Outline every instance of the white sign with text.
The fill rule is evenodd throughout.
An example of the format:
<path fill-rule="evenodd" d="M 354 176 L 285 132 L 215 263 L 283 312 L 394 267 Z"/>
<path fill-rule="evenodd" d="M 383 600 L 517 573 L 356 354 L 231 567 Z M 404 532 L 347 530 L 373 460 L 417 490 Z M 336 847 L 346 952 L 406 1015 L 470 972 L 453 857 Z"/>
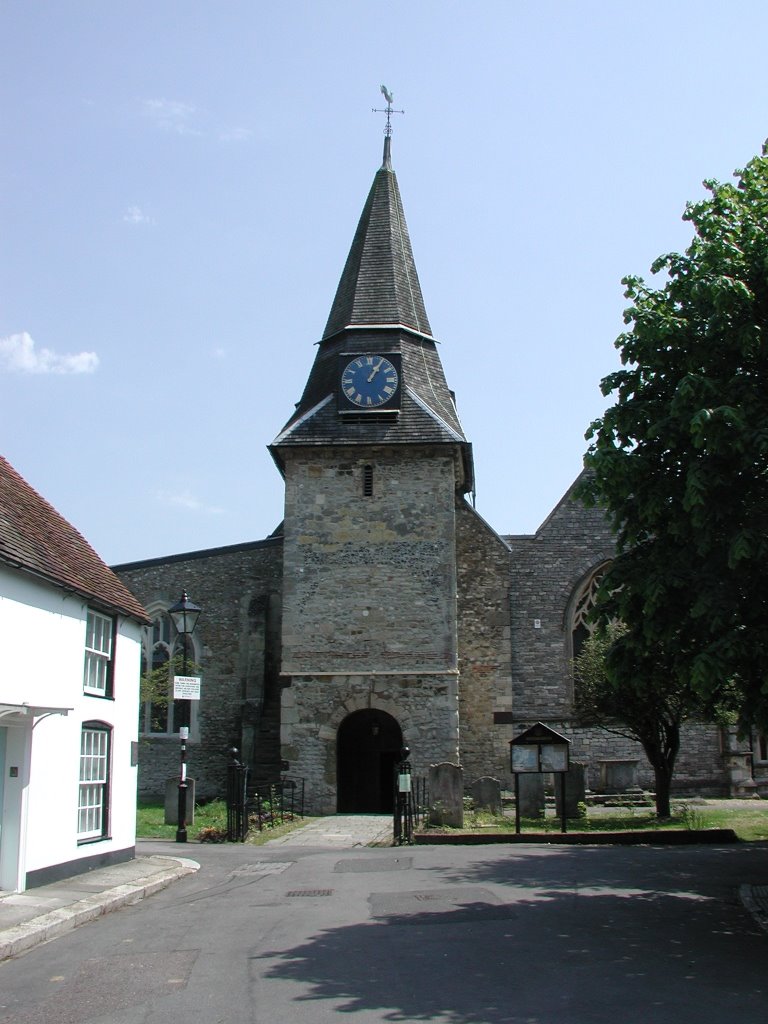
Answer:
<path fill-rule="evenodd" d="M 201 677 L 174 675 L 174 699 L 200 700 Z"/>

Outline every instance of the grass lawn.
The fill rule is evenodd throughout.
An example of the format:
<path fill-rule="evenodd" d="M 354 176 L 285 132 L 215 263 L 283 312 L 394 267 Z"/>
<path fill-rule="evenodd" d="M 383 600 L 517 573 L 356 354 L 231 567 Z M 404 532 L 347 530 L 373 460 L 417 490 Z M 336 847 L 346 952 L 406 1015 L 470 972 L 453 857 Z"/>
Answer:
<path fill-rule="evenodd" d="M 657 819 L 652 807 L 609 807 L 595 806 L 587 808 L 586 817 L 568 820 L 568 830 L 575 832 L 605 832 L 609 831 L 693 829 L 732 828 L 741 841 L 768 841 L 768 801 L 756 800 L 712 800 L 693 798 L 673 801 L 673 816 L 663 823 Z M 489 830 L 515 832 L 514 812 L 498 817 L 483 812 L 465 811 L 464 832 Z M 522 819 L 521 832 L 560 832 L 562 822 L 549 807 L 545 819 Z M 444 827 L 437 828 L 430 826 L 425 831 L 453 831 Z"/>
<path fill-rule="evenodd" d="M 586 818 L 568 820 L 568 829 L 575 832 L 606 831 L 732 828 L 741 841 L 768 841 L 768 800 L 712 800 L 693 798 L 673 801 L 673 816 L 667 822 L 658 822 L 651 807 L 588 807 Z M 137 811 L 137 837 L 175 840 L 176 826 L 164 824 L 164 806 L 158 802 L 140 802 Z M 214 801 L 196 808 L 194 825 L 188 825 L 188 837 L 194 842 L 203 828 L 226 830 L 226 806 L 224 801 Z M 466 811 L 464 831 L 502 830 L 515 831 L 514 814 L 497 817 L 482 812 Z M 315 819 L 306 817 L 249 833 L 246 843 L 257 845 L 286 834 Z M 561 823 L 549 807 L 545 819 L 522 820 L 522 832 L 559 832 Z M 454 831 L 447 828 L 431 827 L 427 831 Z"/>
<path fill-rule="evenodd" d="M 139 801 L 137 809 L 137 837 L 175 840 L 176 825 L 165 825 L 164 820 L 164 805 L 160 802 Z M 188 840 L 197 840 L 202 829 L 213 829 L 226 831 L 227 823 L 226 805 L 223 799 L 195 806 L 194 825 L 187 824 Z M 270 839 L 277 838 L 315 819 L 305 817 L 266 828 L 261 831 L 251 830 L 245 842 L 254 845 L 260 845 Z"/>

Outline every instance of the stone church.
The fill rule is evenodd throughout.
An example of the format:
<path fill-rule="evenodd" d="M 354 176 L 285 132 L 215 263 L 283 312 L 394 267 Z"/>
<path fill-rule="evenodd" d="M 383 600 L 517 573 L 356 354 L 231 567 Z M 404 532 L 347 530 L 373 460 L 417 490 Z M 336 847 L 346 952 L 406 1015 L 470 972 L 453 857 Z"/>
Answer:
<path fill-rule="evenodd" d="M 391 808 L 393 766 L 403 744 L 409 746 L 414 773 L 424 775 L 431 764 L 446 761 L 462 764 L 466 783 L 491 774 L 510 787 L 509 741 L 538 720 L 570 738 L 572 759 L 585 765 L 589 787 L 599 788 L 610 763 L 636 760 L 639 784 L 650 786 L 651 773 L 639 747 L 614 735 L 580 727 L 573 717 L 571 659 L 590 627 L 587 618 L 595 587 L 613 551 L 612 535 L 600 511 L 582 508 L 568 493 L 533 536 L 500 535 L 473 509 L 473 455 L 444 372 L 420 287 L 387 135 L 382 166 L 375 174 L 301 398 L 269 448 L 286 487 L 284 521 L 265 539 L 116 566 L 115 571 L 145 606 L 154 623 L 145 636 L 144 667 L 170 669 L 177 639 L 166 612 L 184 590 L 205 608 L 191 645 L 203 679 L 201 701 L 191 702 L 189 765 L 200 798 L 222 795 L 232 746 L 249 766 L 254 786 L 286 776 L 304 780 L 308 810 L 317 813 L 380 811 Z M 750 775 L 751 766 L 713 726 L 687 729 L 675 781 L 680 790 L 725 794 Z M 147 703 L 142 711 L 139 786 L 144 795 L 160 794 L 178 769 L 178 727 L 190 713 L 184 702 Z"/>

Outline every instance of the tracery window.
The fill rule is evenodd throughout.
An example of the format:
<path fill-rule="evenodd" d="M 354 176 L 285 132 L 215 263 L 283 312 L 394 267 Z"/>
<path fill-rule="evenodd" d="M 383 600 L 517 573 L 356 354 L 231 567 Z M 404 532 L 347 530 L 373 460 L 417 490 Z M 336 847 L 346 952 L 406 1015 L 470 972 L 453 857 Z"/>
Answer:
<path fill-rule="evenodd" d="M 589 575 L 577 590 L 571 603 L 570 629 L 571 649 L 571 657 L 575 659 L 580 653 L 585 641 L 594 633 L 595 625 L 589 617 L 594 607 L 598 589 L 609 563 L 603 563 Z"/>
<path fill-rule="evenodd" d="M 192 734 L 196 725 L 196 701 L 173 699 L 173 674 L 181 674 L 186 644 L 187 669 L 190 673 L 197 659 L 193 637 L 178 635 L 166 610 L 161 608 L 150 612 L 152 625 L 144 629 L 142 648 L 142 677 L 146 698 L 141 705 L 140 718 L 140 733 L 147 735 L 177 735 L 181 726 L 188 726 Z"/>

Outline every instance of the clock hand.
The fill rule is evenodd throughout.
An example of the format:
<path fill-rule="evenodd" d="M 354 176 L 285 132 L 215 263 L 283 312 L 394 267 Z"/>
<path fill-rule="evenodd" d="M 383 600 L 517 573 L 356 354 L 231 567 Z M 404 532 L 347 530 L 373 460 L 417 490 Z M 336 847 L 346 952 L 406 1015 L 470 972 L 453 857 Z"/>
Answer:
<path fill-rule="evenodd" d="M 374 377 L 379 371 L 383 362 L 382 358 L 379 363 L 373 369 L 370 375 L 367 379 L 367 382 L 370 383 L 372 382 Z"/>

